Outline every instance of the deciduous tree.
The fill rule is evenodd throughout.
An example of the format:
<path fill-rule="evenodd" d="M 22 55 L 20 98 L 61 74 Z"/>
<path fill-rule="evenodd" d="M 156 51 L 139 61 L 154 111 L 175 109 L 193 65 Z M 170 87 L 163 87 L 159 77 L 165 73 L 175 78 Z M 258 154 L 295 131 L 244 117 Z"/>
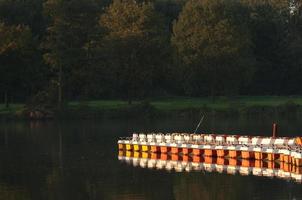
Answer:
<path fill-rule="evenodd" d="M 165 34 L 164 24 L 161 17 L 156 13 L 153 4 L 149 3 L 139 3 L 133 0 L 114 0 L 112 4 L 106 9 L 100 20 L 100 26 L 106 31 L 103 42 L 108 53 L 108 61 L 111 73 L 116 84 L 116 88 L 122 93 L 126 93 L 129 104 L 131 104 L 133 98 L 141 97 L 149 92 L 154 84 L 162 74 L 165 61 L 165 57 L 167 53 L 165 43 L 166 38 L 164 32 Z"/>
<path fill-rule="evenodd" d="M 81 86 L 80 81 L 73 77 L 80 73 L 84 73 L 83 67 L 84 67 L 87 61 L 87 51 L 85 50 L 85 46 L 89 41 L 96 27 L 98 7 L 93 0 L 48 0 L 44 5 L 44 9 L 51 22 L 48 28 L 48 33 L 43 46 L 47 51 L 44 56 L 46 61 L 58 75 L 57 81 L 58 89 L 58 105 L 61 106 L 63 99 L 63 87 L 67 93 L 72 94 L 72 89 L 77 90 L 76 85 Z"/>
<path fill-rule="evenodd" d="M 251 75 L 252 68 L 249 64 L 250 56 L 250 36 L 246 24 L 249 15 L 241 5 L 235 1 L 213 0 L 189 0 L 186 4 L 178 19 L 174 24 L 172 42 L 176 49 L 178 55 L 183 63 L 184 69 L 184 79 L 189 89 L 187 89 L 188 93 L 197 95 L 204 95 L 211 94 L 212 96 L 225 94 L 226 95 L 236 93 L 242 83 L 246 82 Z M 201 90 L 206 93 L 201 94 Z M 207 86 L 210 88 L 203 88 Z"/>
<path fill-rule="evenodd" d="M 13 25 L 9 26 L 0 21 L 0 80 L 1 78 L 0 87 L 3 91 L 4 97 L 4 101 L 7 108 L 9 105 L 9 96 L 16 90 L 24 84 L 24 79 L 26 75 L 25 71 L 26 71 L 24 63 L 24 59 L 28 57 L 28 51 L 30 51 L 31 33 L 30 29 L 26 26 L 19 25 L 17 26 Z"/>

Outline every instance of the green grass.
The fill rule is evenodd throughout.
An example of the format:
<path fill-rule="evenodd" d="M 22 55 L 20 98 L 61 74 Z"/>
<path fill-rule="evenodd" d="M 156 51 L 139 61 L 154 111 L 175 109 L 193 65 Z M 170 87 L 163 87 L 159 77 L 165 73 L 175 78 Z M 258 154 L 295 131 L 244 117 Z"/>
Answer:
<path fill-rule="evenodd" d="M 124 108 L 128 106 L 128 102 L 127 101 L 115 100 L 98 100 L 96 101 L 89 101 L 73 102 L 69 102 L 68 105 L 71 108 L 88 107 L 94 109 L 105 109 L 103 110 L 110 109 L 117 109 Z M 133 105 L 139 104 L 140 103 L 136 101 L 132 103 L 134 104 Z"/>
<path fill-rule="evenodd" d="M 148 99 L 148 102 L 157 109 L 162 110 L 172 110 L 193 109 L 197 109 L 206 107 L 211 109 L 220 110 L 225 110 L 231 108 L 246 108 L 256 106 L 265 106 L 274 107 L 286 104 L 290 102 L 302 106 L 302 96 L 239 96 L 230 98 L 226 97 L 217 97 L 213 100 L 212 98 L 208 97 L 197 98 L 185 97 L 167 97 Z M 120 100 L 96 100 L 94 101 L 72 101 L 67 104 L 69 108 L 74 109 L 78 109 L 107 110 L 116 110 L 129 107 L 128 102 Z M 6 108 L 4 104 L 0 104 L 0 114 L 14 114 L 19 112 L 24 109 L 24 104 L 11 104 L 9 108 Z M 142 102 L 134 101 L 132 105 L 138 105 Z"/>
<path fill-rule="evenodd" d="M 10 104 L 8 108 L 6 108 L 5 104 L 0 104 L 0 114 L 14 114 L 18 112 L 23 110 L 24 106 L 24 104 Z"/>
<path fill-rule="evenodd" d="M 273 107 L 282 105 L 290 102 L 298 105 L 302 105 L 302 96 L 280 96 L 240 96 L 238 97 L 229 98 L 227 97 L 217 97 L 213 100 L 212 98 L 208 97 L 197 98 L 183 97 L 172 97 L 149 99 L 148 102 L 157 109 L 162 110 L 169 110 L 192 109 L 201 108 L 205 107 L 214 109 L 221 110 L 227 109 L 231 107 L 241 108 L 255 106 L 268 106 Z M 125 108 L 129 106 L 127 101 L 115 100 L 99 100 L 97 101 L 69 102 L 71 103 L 67 104 L 72 108 L 76 108 L 82 106 L 86 106 L 93 109 L 116 109 Z M 135 101 L 132 105 L 137 105 L 141 102 Z"/>

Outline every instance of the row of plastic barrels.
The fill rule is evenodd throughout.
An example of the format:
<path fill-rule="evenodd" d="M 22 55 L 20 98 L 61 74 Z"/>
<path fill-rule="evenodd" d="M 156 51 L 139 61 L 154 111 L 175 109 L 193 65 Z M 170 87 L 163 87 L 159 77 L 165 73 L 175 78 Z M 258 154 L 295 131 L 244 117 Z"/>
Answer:
<path fill-rule="evenodd" d="M 296 146 L 290 150 L 286 148 L 279 148 L 267 146 L 263 146 L 229 145 L 207 145 L 209 144 L 202 145 L 192 144 L 160 143 L 156 143 L 140 142 L 129 140 L 118 140 L 118 146 L 119 150 L 136 151 L 149 152 L 160 153 L 183 154 L 185 155 L 190 154 L 199 156 L 222 157 L 239 158 L 248 159 L 265 160 L 263 159 L 272 160 L 279 160 L 282 162 L 291 163 L 298 166 L 302 166 L 302 149 Z"/>
<path fill-rule="evenodd" d="M 239 161 L 235 159 L 225 159 L 221 158 L 213 159 L 206 158 L 200 161 L 195 162 L 194 157 L 190 160 L 184 159 L 185 157 L 180 158 L 171 157 L 167 158 L 165 154 L 150 154 L 146 153 L 138 154 L 132 154 L 129 152 L 125 152 L 121 151 L 119 154 L 118 159 L 127 163 L 144 168 L 159 169 L 174 170 L 177 172 L 188 171 L 186 172 L 195 171 L 203 171 L 225 173 L 231 174 L 252 175 L 259 176 L 274 177 L 286 179 L 292 179 L 298 182 L 302 182 L 302 171 L 301 167 L 294 166 L 286 163 L 280 163 L 280 165 L 274 162 L 269 162 L 257 161 L 253 163 L 249 160 L 245 160 Z"/>
<path fill-rule="evenodd" d="M 266 145 L 287 146 L 300 145 L 301 137 L 294 138 L 282 137 L 274 138 L 270 137 L 252 136 L 227 135 L 207 134 L 200 134 L 178 133 L 165 134 L 161 133 L 152 133 L 146 134 L 142 133 L 138 134 L 139 133 L 133 133 L 132 137 L 132 141 L 149 142 L 163 143 L 164 142 L 171 143 L 171 142 L 183 144 L 181 143 L 194 143 L 205 142 L 209 143 L 228 144 L 235 144 L 258 145 Z"/>

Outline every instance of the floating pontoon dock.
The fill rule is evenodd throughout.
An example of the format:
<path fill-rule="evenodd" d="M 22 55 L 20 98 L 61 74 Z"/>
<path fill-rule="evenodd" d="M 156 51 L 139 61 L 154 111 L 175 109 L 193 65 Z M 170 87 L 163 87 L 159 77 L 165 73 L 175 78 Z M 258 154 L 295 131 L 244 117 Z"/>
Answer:
<path fill-rule="evenodd" d="M 169 134 L 157 133 L 151 133 L 147 134 L 141 133 L 133 133 L 132 137 L 124 138 L 120 138 L 118 141 L 118 149 L 121 150 L 137 152 L 145 152 L 166 154 L 173 155 L 189 155 L 199 157 L 227 158 L 249 160 L 274 161 L 293 165 L 298 167 L 302 166 L 302 137 L 296 137 L 291 138 L 285 137 L 273 137 L 251 136 L 229 135 L 205 134 L 173 133 Z"/>

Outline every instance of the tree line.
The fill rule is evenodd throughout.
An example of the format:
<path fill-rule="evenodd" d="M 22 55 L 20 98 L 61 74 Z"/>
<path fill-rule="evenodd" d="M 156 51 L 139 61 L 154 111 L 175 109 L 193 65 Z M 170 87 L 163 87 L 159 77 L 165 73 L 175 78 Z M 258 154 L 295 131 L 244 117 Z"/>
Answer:
<path fill-rule="evenodd" d="M 265 95 L 302 95 L 302 44 L 301 1 L 295 0 L 135 0 L 0 0 L 0 86 L 3 103 L 16 102 L 46 102 L 60 105 L 65 101 L 72 100 L 116 98 L 125 99 L 130 103 L 134 100 L 149 97 L 171 95 L 202 96 Z"/>

